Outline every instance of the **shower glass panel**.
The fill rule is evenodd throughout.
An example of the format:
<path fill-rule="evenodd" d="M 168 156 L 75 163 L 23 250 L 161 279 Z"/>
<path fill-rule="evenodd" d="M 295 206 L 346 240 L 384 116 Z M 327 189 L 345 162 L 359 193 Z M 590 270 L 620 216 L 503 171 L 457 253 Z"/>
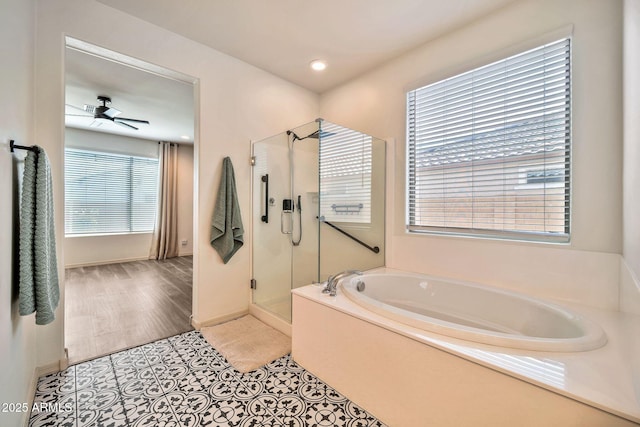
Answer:
<path fill-rule="evenodd" d="M 384 266 L 385 208 L 385 179 L 386 149 L 384 140 L 328 122 L 321 121 L 319 156 L 319 207 L 320 275 L 325 281 L 328 276 L 347 269 L 355 269 L 364 270 Z"/>
<path fill-rule="evenodd" d="M 307 137 L 318 133 L 319 122 L 312 122 L 252 144 L 252 153 L 254 160 L 253 179 L 253 277 L 255 285 L 253 292 L 253 303 L 287 321 L 291 322 L 291 289 L 318 281 L 318 184 L 318 138 Z"/>
<path fill-rule="evenodd" d="M 382 140 L 319 119 L 251 144 L 254 162 L 252 182 L 253 270 L 254 287 L 253 303 L 287 321 L 291 321 L 291 289 L 324 280 L 330 275 L 345 269 L 368 269 L 384 265 L 384 219 L 385 146 Z"/>
<path fill-rule="evenodd" d="M 318 223 L 317 219 L 319 207 L 318 192 L 318 176 L 319 122 L 314 122 L 292 129 L 289 138 L 291 160 L 290 164 L 292 180 L 291 185 L 291 192 L 295 208 L 291 238 L 292 243 L 292 262 L 291 266 L 292 276 L 291 289 L 307 285 L 319 281 L 319 263 L 318 256 L 319 248 Z"/>

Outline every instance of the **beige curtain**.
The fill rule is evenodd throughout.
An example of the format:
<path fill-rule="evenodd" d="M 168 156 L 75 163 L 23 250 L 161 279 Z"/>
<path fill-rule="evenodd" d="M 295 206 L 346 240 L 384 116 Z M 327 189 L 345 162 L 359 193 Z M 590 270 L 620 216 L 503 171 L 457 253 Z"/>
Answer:
<path fill-rule="evenodd" d="M 177 158 L 178 144 L 166 142 L 160 142 L 159 151 L 159 182 L 158 209 L 156 215 L 156 219 L 149 259 L 164 259 L 178 256 L 177 204 Z"/>

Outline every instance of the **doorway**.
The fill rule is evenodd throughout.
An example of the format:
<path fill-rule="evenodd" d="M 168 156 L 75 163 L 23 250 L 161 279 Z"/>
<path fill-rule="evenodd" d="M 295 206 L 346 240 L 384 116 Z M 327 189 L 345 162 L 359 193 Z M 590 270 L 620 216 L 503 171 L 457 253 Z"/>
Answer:
<path fill-rule="evenodd" d="M 193 227 L 195 115 L 195 79 L 67 37 L 65 56 L 65 235 L 64 243 L 65 275 L 65 341 L 70 363 L 76 363 L 190 330 L 193 295 Z M 177 215 L 178 257 L 149 261 L 158 197 L 159 141 L 168 141 L 177 144 Z"/>

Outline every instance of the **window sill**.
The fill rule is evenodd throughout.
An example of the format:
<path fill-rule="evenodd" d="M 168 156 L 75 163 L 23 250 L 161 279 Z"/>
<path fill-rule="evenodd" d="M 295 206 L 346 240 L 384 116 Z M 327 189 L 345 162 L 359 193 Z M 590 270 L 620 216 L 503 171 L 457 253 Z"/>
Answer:
<path fill-rule="evenodd" d="M 480 232 L 474 232 L 471 230 L 458 231 L 442 230 L 420 229 L 412 229 L 407 227 L 405 231 L 407 235 L 444 237 L 468 239 L 492 241 L 492 242 L 515 243 L 542 244 L 547 244 L 563 246 L 567 246 L 571 244 L 571 235 L 541 235 L 537 233 L 513 233 L 495 234 Z"/>

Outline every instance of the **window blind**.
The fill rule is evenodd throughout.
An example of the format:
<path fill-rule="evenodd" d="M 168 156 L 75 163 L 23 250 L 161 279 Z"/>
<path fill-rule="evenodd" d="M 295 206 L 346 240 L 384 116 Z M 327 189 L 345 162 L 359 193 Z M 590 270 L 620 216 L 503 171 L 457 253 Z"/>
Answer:
<path fill-rule="evenodd" d="M 319 151 L 320 193 L 320 214 L 326 221 L 337 222 L 367 224 L 371 223 L 371 179 L 372 157 L 372 137 L 353 130 L 329 123 L 323 121 L 321 133 L 322 137 Z"/>
<path fill-rule="evenodd" d="M 152 231 L 154 227 L 158 184 L 158 159 L 111 154 L 72 149 L 65 149 L 65 231 L 66 235 L 89 234 L 108 234 Z"/>
<path fill-rule="evenodd" d="M 408 230 L 488 235 L 494 237 L 559 241 L 568 241 L 570 231 L 570 161 L 571 97 L 570 42 L 567 38 L 409 92 L 407 96 L 408 184 Z"/>

